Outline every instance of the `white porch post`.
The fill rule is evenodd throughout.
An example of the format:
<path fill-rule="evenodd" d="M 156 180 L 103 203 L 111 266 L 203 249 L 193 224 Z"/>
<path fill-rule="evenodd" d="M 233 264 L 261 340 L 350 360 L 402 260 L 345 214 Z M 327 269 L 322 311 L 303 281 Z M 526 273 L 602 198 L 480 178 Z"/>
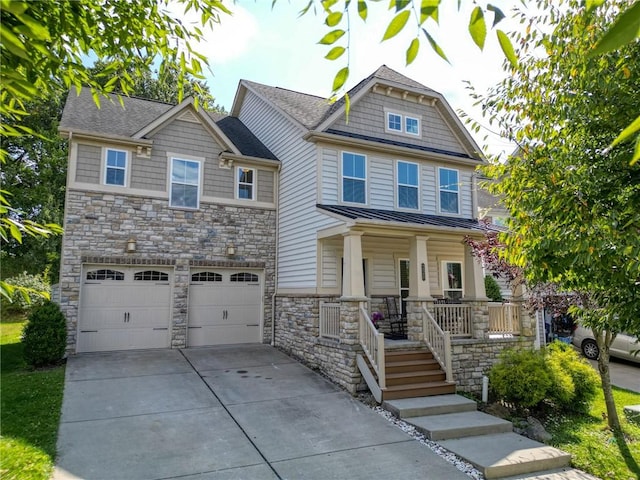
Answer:
<path fill-rule="evenodd" d="M 365 297 L 363 268 L 362 259 L 362 238 L 363 232 L 349 232 L 344 235 L 343 255 L 344 261 L 343 270 L 342 297 L 363 299 Z"/>
<path fill-rule="evenodd" d="M 489 300 L 486 295 L 483 270 L 480 260 L 473 256 L 471 246 L 464 244 L 464 299 L 472 301 L 481 301 L 486 302 Z"/>
<path fill-rule="evenodd" d="M 424 300 L 432 300 L 430 291 L 429 274 L 427 252 L 427 243 L 428 237 L 424 236 L 414 236 L 410 242 L 410 257 L 409 298 Z"/>

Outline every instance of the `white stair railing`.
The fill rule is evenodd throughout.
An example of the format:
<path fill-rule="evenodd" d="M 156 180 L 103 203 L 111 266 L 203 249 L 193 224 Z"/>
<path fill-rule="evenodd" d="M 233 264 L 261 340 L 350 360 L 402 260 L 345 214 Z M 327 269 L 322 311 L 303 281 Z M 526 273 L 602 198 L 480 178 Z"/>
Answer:
<path fill-rule="evenodd" d="M 521 331 L 520 305 L 516 304 L 488 303 L 489 319 L 489 333 L 496 334 L 507 334 L 518 335 Z"/>
<path fill-rule="evenodd" d="M 378 385 L 380 389 L 386 389 L 384 347 L 384 335 L 378 331 L 372 322 L 365 308 L 360 305 L 359 337 L 361 345 L 378 378 Z"/>
<path fill-rule="evenodd" d="M 422 309 L 423 313 L 423 326 L 424 340 L 431 350 L 434 357 L 439 363 L 441 367 L 445 372 L 447 382 L 453 382 L 453 375 L 451 363 L 451 336 L 449 331 L 445 331 L 441 328 L 427 309 L 423 305 Z"/>

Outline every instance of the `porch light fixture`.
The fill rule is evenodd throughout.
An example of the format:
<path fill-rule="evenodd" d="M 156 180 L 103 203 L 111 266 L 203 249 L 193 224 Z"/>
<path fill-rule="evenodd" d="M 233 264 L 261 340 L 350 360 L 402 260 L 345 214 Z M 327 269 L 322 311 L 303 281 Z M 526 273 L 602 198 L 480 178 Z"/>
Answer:
<path fill-rule="evenodd" d="M 426 281 L 426 272 L 425 263 L 421 263 L 421 271 L 422 281 Z"/>
<path fill-rule="evenodd" d="M 136 240 L 135 238 L 131 238 L 127 241 L 126 248 L 126 252 L 129 253 L 134 253 L 136 250 Z"/>
<path fill-rule="evenodd" d="M 229 256 L 234 256 L 236 252 L 235 251 L 235 247 L 233 243 L 232 242 L 228 244 L 226 248 L 226 255 Z"/>

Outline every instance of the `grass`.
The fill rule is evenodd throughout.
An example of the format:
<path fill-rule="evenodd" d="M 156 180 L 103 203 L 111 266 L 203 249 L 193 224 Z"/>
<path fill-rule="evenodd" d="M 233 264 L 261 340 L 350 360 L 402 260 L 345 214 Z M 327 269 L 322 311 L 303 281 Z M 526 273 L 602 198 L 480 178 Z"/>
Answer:
<path fill-rule="evenodd" d="M 62 401 L 65 366 L 46 369 L 33 370 L 26 365 L 23 359 L 20 338 L 26 319 L 22 316 L 3 313 L 3 317 L 0 323 L 0 421 L 1 428 L 0 445 L 0 476 L 3 480 L 16 479 L 50 479 L 56 453 L 56 442 Z"/>
<path fill-rule="evenodd" d="M 623 437 L 616 437 L 608 427 L 606 420 L 606 410 L 603 394 L 599 393 L 598 397 L 593 403 L 587 415 L 573 416 L 549 416 L 544 424 L 553 436 L 551 444 L 573 455 L 572 466 L 603 479 L 630 480 L 640 478 L 640 426 L 627 421 L 622 410 L 625 405 L 640 405 L 640 394 L 626 390 L 614 387 L 614 397 L 623 431 Z"/>

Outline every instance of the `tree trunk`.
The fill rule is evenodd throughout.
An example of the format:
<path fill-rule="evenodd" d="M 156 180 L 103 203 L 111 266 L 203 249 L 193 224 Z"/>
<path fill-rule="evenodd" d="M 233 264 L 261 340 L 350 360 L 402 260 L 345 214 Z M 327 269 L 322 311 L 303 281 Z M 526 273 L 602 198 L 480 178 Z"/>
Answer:
<path fill-rule="evenodd" d="M 621 432 L 621 428 L 613 394 L 610 377 L 609 362 L 609 350 L 608 345 L 611 343 L 606 341 L 610 335 L 606 335 L 605 340 L 606 345 L 600 345 L 600 354 L 598 360 L 598 368 L 601 379 L 607 413 L 607 419 L 609 427 L 616 433 Z"/>

